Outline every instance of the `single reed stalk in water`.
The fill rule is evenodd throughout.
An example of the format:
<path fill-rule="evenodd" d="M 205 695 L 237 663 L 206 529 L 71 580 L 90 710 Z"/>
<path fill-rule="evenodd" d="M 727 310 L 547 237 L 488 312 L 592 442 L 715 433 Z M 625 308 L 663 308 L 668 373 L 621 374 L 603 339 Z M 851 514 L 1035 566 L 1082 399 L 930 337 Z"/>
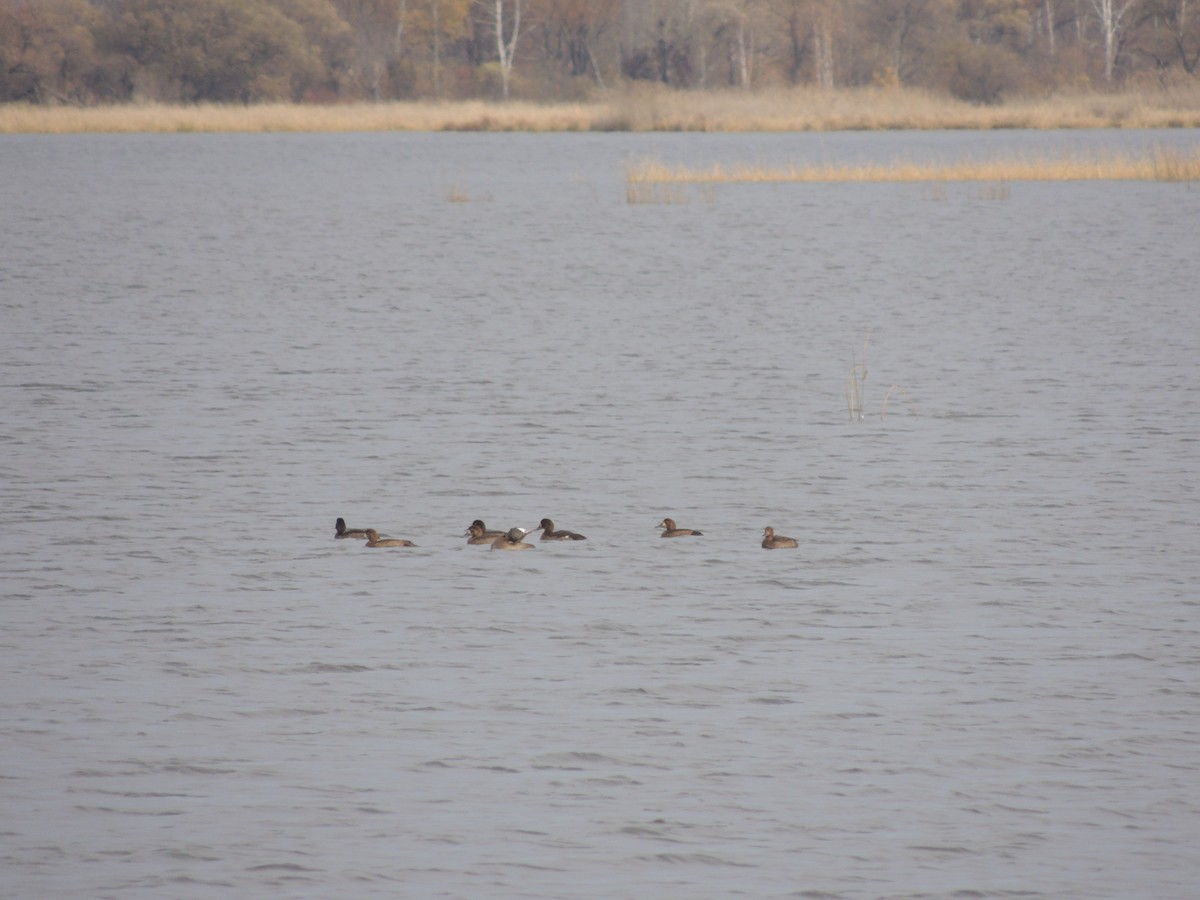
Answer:
<path fill-rule="evenodd" d="M 862 363 L 857 362 L 852 350 L 852 367 L 846 383 L 846 393 L 848 409 L 851 421 L 862 421 L 865 415 L 865 381 L 867 376 L 866 355 L 870 334 L 863 340 Z"/>
<path fill-rule="evenodd" d="M 893 384 L 888 390 L 881 406 L 880 415 L 880 420 L 883 421 L 890 398 L 895 391 L 899 391 L 907 401 L 909 405 L 910 412 L 915 413 L 915 404 L 909 394 L 899 384 Z"/>
<path fill-rule="evenodd" d="M 1020 157 L 942 162 L 917 162 L 867 163 L 852 165 L 725 166 L 717 163 L 707 167 L 670 166 L 653 159 L 644 159 L 630 164 L 626 172 L 627 184 L 691 183 L 712 184 L 718 183 L 953 182 L 981 181 L 998 183 L 1024 181 L 1121 180 L 1200 181 L 1200 146 L 1187 150 L 1159 146 L 1142 155 L 1123 154 L 1047 157 Z"/>
<path fill-rule="evenodd" d="M 861 421 L 864 417 L 864 397 L 866 370 L 862 367 L 855 365 L 847 379 L 846 388 L 847 405 L 851 421 Z"/>

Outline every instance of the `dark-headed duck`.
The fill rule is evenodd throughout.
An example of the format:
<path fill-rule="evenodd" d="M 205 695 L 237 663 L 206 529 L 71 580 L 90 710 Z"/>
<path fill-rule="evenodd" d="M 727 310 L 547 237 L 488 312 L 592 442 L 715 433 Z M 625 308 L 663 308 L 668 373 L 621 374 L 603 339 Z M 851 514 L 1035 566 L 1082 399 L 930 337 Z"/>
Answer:
<path fill-rule="evenodd" d="M 524 542 L 523 538 L 532 531 L 518 527 L 514 527 L 504 534 L 494 540 L 491 546 L 491 550 L 515 550 L 534 549 L 534 545 Z"/>
<path fill-rule="evenodd" d="M 794 548 L 798 547 L 798 543 L 795 539 L 788 537 L 775 535 L 773 527 L 768 526 L 763 529 L 763 540 L 761 546 L 765 549 L 771 549 Z"/>
<path fill-rule="evenodd" d="M 467 545 L 491 545 L 499 536 L 503 536 L 504 532 L 497 532 L 492 534 L 486 533 L 482 527 L 472 524 L 466 533 L 468 536 Z"/>
<path fill-rule="evenodd" d="M 703 532 L 689 529 L 678 528 L 674 520 L 670 518 L 665 518 L 657 527 L 664 529 L 660 537 L 669 538 L 688 536 L 701 536 Z"/>
<path fill-rule="evenodd" d="M 493 540 L 507 533 L 502 530 L 488 530 L 482 520 L 476 519 L 471 523 L 466 534 L 472 534 L 472 529 L 477 528 L 482 535 Z"/>
<path fill-rule="evenodd" d="M 365 530 L 361 529 L 348 529 L 343 518 L 337 517 L 335 525 L 335 538 L 344 539 L 363 539 L 367 538 L 367 534 Z"/>
<path fill-rule="evenodd" d="M 392 538 L 380 538 L 377 531 L 374 528 L 366 529 L 367 547 L 415 547 L 416 545 L 410 541 L 404 539 Z"/>
<path fill-rule="evenodd" d="M 543 518 L 540 523 L 540 527 L 542 534 L 540 540 L 545 541 L 575 541 L 586 540 L 586 536 L 567 530 L 555 530 L 553 521 L 547 518 Z"/>

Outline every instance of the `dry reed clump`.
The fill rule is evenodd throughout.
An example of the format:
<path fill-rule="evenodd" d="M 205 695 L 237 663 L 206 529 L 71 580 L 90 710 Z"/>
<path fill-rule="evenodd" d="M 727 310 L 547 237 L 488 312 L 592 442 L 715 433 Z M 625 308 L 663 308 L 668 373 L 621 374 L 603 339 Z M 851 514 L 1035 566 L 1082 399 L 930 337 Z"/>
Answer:
<path fill-rule="evenodd" d="M 666 165 L 652 158 L 633 162 L 625 170 L 628 184 L 697 183 L 701 184 L 794 182 L 798 183 L 961 182 L 989 182 L 997 184 L 1019 181 L 1129 180 L 1200 181 L 1200 147 L 1187 151 L 1158 146 L 1145 155 L 1121 154 L 1047 157 L 1015 157 L 980 160 L 967 159 L 947 162 L 920 162 L 902 161 L 853 165 L 761 166 L 741 165 L 728 167 L 717 164 L 702 168 Z"/>
<path fill-rule="evenodd" d="M 155 132 L 527 131 L 532 132 L 611 131 L 788 132 L 811 131 L 1029 128 L 1200 127 L 1200 83 L 1194 86 L 1123 92 L 1062 94 L 1046 98 L 1018 98 L 993 106 L 979 106 L 912 88 L 870 87 L 827 90 L 806 87 L 752 91 L 678 91 L 639 84 L 599 93 L 592 102 L 548 104 L 522 102 L 430 101 L 304 105 L 279 103 L 248 105 L 191 105 L 137 104 L 88 108 L 36 106 L 21 103 L 0 105 L 0 133 Z"/>
<path fill-rule="evenodd" d="M 1155 148 L 1152 157 L 1152 163 L 1155 175 L 1153 180 L 1173 182 L 1188 182 L 1200 180 L 1200 151 L 1189 156 L 1176 148 L 1159 146 Z"/>
<path fill-rule="evenodd" d="M 697 202 L 710 205 L 716 202 L 716 187 L 712 185 L 698 185 L 626 183 L 626 203 L 632 204 L 684 205 L 693 202 L 693 190 Z"/>
<path fill-rule="evenodd" d="M 691 196 L 686 186 L 677 185 L 634 183 L 626 183 L 626 203 L 633 204 L 683 205 L 691 202 Z"/>
<path fill-rule="evenodd" d="M 554 132 L 587 130 L 592 117 L 592 108 L 574 105 L 545 106 L 525 103 L 495 104 L 475 101 L 458 103 L 363 103 L 328 105 L 271 104 L 239 105 L 204 104 L 194 105 L 143 104 L 86 108 L 33 106 L 29 104 L 0 104 L 0 133 L 148 133 L 314 132 L 451 131 L 503 131 Z"/>
<path fill-rule="evenodd" d="M 846 401 L 851 421 L 864 421 L 866 414 L 866 382 L 868 371 L 866 360 L 870 334 L 863 340 L 861 359 L 852 351 L 851 369 L 846 381 L 845 390 Z M 901 385 L 894 383 L 888 389 L 880 406 L 879 417 L 883 421 L 892 395 L 898 392 L 908 404 L 910 413 L 917 413 L 914 400 Z"/>

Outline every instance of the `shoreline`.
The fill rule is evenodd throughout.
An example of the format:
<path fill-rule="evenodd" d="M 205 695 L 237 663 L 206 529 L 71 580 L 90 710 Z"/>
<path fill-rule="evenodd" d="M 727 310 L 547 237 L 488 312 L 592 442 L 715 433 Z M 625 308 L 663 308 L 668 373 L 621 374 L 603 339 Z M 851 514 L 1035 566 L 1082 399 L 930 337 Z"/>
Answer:
<path fill-rule="evenodd" d="M 1019 99 L 986 108 L 927 92 L 900 88 L 857 88 L 826 91 L 808 88 L 758 92 L 681 92 L 639 87 L 610 92 L 590 102 L 541 104 L 523 101 L 405 101 L 327 105 L 284 104 L 226 105 L 138 104 L 97 107 L 36 106 L 22 103 L 0 105 L 0 134 L 144 133 L 439 132 L 815 132 L 887 130 L 998 130 L 1200 128 L 1200 82 L 1194 88 L 1113 93 L 1083 92 Z"/>

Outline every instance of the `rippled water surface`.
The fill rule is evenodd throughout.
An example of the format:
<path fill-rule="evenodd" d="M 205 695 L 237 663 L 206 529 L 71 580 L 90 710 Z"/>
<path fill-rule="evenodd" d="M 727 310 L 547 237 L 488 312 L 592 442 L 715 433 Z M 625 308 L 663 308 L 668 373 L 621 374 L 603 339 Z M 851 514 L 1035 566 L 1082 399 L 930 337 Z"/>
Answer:
<path fill-rule="evenodd" d="M 882 897 L 1187 898 L 1200 882 L 1198 451 L 1200 400 L 1200 190 L 1174 183 L 715 187 L 626 202 L 625 163 L 646 154 L 684 163 L 910 158 L 1195 142 L 1195 133 L 1007 134 L 988 135 L 614 136 L 447 135 L 6 137 L 0 140 L 0 569 L 0 895 L 16 897 L 511 897 L 515 898 Z M 544 515 L 590 539 L 507 554 L 464 545 L 467 523 L 533 526 Z M 332 538 L 334 518 L 417 541 L 417 550 L 384 550 Z M 853 364 L 866 360 L 865 417 L 852 421 L 844 393 Z M 799 550 L 760 550 L 764 525 L 800 539 Z M 661 540 L 654 525 L 669 515 L 702 538 Z"/>

